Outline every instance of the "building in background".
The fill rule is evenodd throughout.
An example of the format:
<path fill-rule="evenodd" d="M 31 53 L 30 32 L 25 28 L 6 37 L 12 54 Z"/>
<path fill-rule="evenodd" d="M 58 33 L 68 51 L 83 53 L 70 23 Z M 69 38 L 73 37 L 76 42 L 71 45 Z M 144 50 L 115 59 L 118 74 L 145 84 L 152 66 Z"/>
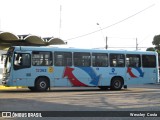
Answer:
<path fill-rule="evenodd" d="M 0 50 L 6 50 L 11 46 L 41 46 L 56 45 L 61 45 L 66 43 L 62 40 L 58 38 L 49 37 L 45 38 L 42 38 L 39 36 L 29 34 L 25 35 L 16 35 L 12 33 L 8 32 L 1 32 L 0 30 Z"/>
<path fill-rule="evenodd" d="M 58 38 L 49 37 L 45 38 L 42 38 L 39 36 L 29 34 L 23 35 L 16 35 L 10 32 L 4 32 L 0 31 L 0 60 L 2 56 L 1 55 L 5 53 L 6 53 L 6 51 L 9 47 L 14 46 L 41 46 L 56 45 L 61 45 L 66 43 L 62 40 Z M 3 69 L 3 60 L 1 60 L 0 63 L 0 83 L 1 85 L 1 81 Z"/>

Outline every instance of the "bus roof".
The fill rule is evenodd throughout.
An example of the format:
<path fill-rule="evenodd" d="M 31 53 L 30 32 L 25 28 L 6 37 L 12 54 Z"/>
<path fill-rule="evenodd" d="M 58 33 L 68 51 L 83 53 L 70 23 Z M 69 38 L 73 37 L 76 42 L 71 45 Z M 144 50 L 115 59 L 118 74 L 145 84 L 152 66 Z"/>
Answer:
<path fill-rule="evenodd" d="M 157 54 L 157 52 L 153 51 L 140 51 L 134 50 L 136 51 L 121 50 L 114 50 L 98 49 L 90 49 L 74 48 L 65 48 L 61 47 L 45 46 L 13 46 L 16 52 L 17 51 L 59 51 L 74 52 L 94 52 L 109 53 L 125 53 L 138 54 L 136 53 L 141 54 L 146 54 L 144 53 L 149 54 Z"/>

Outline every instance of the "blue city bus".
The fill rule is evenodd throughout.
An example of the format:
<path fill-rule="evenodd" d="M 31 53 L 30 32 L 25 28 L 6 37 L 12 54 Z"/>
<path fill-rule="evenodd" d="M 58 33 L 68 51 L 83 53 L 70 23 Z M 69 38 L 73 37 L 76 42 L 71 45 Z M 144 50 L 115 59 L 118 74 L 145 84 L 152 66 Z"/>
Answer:
<path fill-rule="evenodd" d="M 23 86 L 27 87 L 32 91 L 47 91 L 51 87 L 61 86 L 70 87 L 98 87 L 103 90 L 107 89 L 120 90 L 127 87 L 127 85 L 134 84 L 138 84 L 155 83 L 159 82 L 158 58 L 158 54 L 156 52 L 146 51 L 137 51 L 115 50 L 86 49 L 67 48 L 47 47 L 20 46 L 15 46 L 10 48 L 7 52 L 4 66 L 2 82 L 3 86 Z"/>

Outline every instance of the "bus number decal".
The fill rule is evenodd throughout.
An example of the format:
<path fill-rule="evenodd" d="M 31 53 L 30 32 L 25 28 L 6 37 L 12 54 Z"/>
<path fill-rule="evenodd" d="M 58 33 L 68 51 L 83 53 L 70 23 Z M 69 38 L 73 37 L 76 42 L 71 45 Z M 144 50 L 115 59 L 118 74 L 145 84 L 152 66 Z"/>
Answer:
<path fill-rule="evenodd" d="M 47 72 L 47 70 L 45 69 L 36 69 L 36 72 Z"/>

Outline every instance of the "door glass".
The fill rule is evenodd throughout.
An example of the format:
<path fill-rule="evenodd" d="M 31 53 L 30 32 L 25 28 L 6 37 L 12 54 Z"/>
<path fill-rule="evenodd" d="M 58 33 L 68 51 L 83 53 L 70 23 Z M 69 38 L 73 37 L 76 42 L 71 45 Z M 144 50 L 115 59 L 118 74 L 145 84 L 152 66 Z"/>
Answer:
<path fill-rule="evenodd" d="M 31 61 L 30 54 L 26 53 L 15 53 L 14 56 L 14 68 L 15 70 L 19 69 L 28 68 L 31 66 Z"/>

